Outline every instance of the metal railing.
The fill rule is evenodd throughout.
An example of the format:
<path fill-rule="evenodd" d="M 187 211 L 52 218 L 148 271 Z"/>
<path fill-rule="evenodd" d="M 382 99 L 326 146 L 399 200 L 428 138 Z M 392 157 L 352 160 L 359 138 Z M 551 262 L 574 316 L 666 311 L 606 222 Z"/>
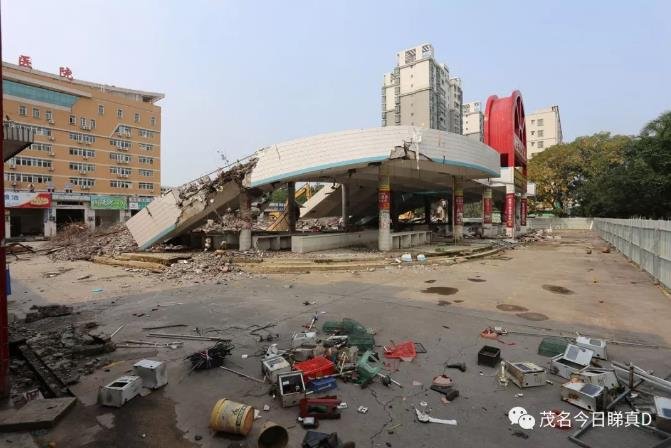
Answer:
<path fill-rule="evenodd" d="M 616 219 L 594 218 L 594 228 L 602 238 L 610 243 L 629 259 L 639 265 L 641 269 L 649 273 L 663 285 L 671 289 L 671 221 L 639 219 Z"/>

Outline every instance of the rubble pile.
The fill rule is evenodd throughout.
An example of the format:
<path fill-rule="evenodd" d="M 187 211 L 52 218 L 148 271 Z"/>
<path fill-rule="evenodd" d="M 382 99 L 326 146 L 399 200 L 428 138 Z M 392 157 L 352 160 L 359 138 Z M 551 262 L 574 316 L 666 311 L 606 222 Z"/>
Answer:
<path fill-rule="evenodd" d="M 201 226 L 195 229 L 194 232 L 213 233 L 222 233 L 226 231 L 239 231 L 244 227 L 244 223 L 237 213 L 230 211 L 220 215 L 220 220 L 209 219 Z"/>
<path fill-rule="evenodd" d="M 342 218 L 338 217 L 325 217 L 323 218 L 319 218 L 299 219 L 297 222 L 297 229 L 309 231 L 327 231 L 329 230 L 336 231 L 341 229 L 342 222 Z"/>
<path fill-rule="evenodd" d="M 137 250 L 137 245 L 129 231 L 124 224 L 119 223 L 109 227 L 92 232 L 85 226 L 78 224 L 72 224 L 65 230 L 51 240 L 51 249 L 48 254 L 52 260 L 61 261 L 89 260 L 94 256 L 113 256 L 125 252 Z"/>
<path fill-rule="evenodd" d="M 179 197 L 183 202 L 193 197 L 197 196 L 196 200 L 208 200 L 211 193 L 221 190 L 226 183 L 233 181 L 241 185 L 244 178 L 253 169 L 257 162 L 257 158 L 252 158 L 244 163 L 238 163 L 227 170 L 223 169 L 218 172 L 214 178 L 209 175 L 204 176 L 194 181 L 188 183 L 178 188 Z"/>
<path fill-rule="evenodd" d="M 92 374 L 101 362 L 101 358 L 87 359 L 87 358 L 115 351 L 115 346 L 111 341 L 110 336 L 98 328 L 98 324 L 94 322 L 88 322 L 80 325 L 70 324 L 64 329 L 41 332 L 37 332 L 25 342 L 34 352 L 65 385 L 74 384 L 79 380 L 80 376 Z"/>
<path fill-rule="evenodd" d="M 217 250 L 213 252 L 207 252 L 196 254 L 190 259 L 181 260 L 168 266 L 160 275 L 160 280 L 173 279 L 202 282 L 216 280 L 231 272 L 239 270 L 234 264 L 232 258 L 228 252 L 221 250 Z"/>

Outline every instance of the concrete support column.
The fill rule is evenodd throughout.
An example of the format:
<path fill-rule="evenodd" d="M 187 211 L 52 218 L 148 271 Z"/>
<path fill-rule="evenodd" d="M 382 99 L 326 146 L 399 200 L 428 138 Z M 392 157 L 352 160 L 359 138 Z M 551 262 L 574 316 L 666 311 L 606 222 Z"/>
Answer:
<path fill-rule="evenodd" d="M 349 228 L 349 208 L 350 200 L 349 193 L 350 189 L 346 184 L 341 184 L 341 191 L 342 195 L 341 198 L 342 206 L 341 210 L 342 224 L 343 229 L 346 230 Z"/>
<path fill-rule="evenodd" d="M 483 237 L 492 237 L 493 229 L 492 221 L 493 203 L 493 196 L 492 189 L 487 186 L 484 190 L 482 199 L 483 207 Z"/>
<path fill-rule="evenodd" d="M 56 212 L 57 214 L 56 208 L 45 209 L 44 222 L 44 226 L 43 231 L 45 237 L 52 237 L 56 235 L 56 229 L 57 225 L 56 220 Z"/>
<path fill-rule="evenodd" d="M 431 224 L 431 204 L 429 196 L 425 196 L 424 199 L 424 220 L 426 225 L 430 226 Z"/>
<path fill-rule="evenodd" d="M 246 190 L 241 190 L 239 196 L 239 200 L 240 218 L 242 222 L 242 227 L 239 234 L 239 250 L 243 251 L 252 249 L 252 234 L 251 229 L 252 225 L 251 206 L 249 194 Z"/>
<path fill-rule="evenodd" d="M 12 235 L 11 234 L 11 225 L 10 210 L 6 209 L 5 210 L 5 237 L 9 239 Z"/>
<path fill-rule="evenodd" d="M 452 226 L 453 237 L 455 242 L 462 241 L 463 239 L 464 222 L 463 218 L 464 210 L 464 204 L 463 181 L 455 177 L 453 180 L 453 205 L 452 209 L 453 215 Z"/>
<path fill-rule="evenodd" d="M 296 230 L 296 211 L 297 205 L 295 195 L 295 182 L 287 182 L 287 213 L 288 229 L 290 233 L 294 233 Z"/>
<path fill-rule="evenodd" d="M 88 227 L 91 231 L 95 231 L 95 210 L 90 208 L 88 205 L 84 210 L 84 214 L 85 222 Z"/>
<path fill-rule="evenodd" d="M 378 245 L 380 251 L 390 251 L 392 248 L 390 209 L 391 201 L 391 195 L 389 169 L 388 165 L 382 164 L 379 168 L 378 202 L 379 216 L 379 222 Z"/>
<path fill-rule="evenodd" d="M 511 238 L 515 238 L 515 216 L 516 212 L 515 195 L 515 188 L 513 184 L 506 184 L 505 209 L 505 219 L 506 233 L 507 237 Z"/>
<path fill-rule="evenodd" d="M 527 197 L 526 193 L 522 193 L 520 203 L 520 224 L 521 230 L 520 228 L 522 234 L 526 234 L 527 228 L 527 220 L 528 208 Z"/>

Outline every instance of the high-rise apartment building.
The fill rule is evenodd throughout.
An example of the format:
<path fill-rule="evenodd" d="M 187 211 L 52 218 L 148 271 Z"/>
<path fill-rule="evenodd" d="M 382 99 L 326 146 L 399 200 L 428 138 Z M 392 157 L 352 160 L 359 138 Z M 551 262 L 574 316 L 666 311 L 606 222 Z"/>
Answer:
<path fill-rule="evenodd" d="M 548 108 L 542 109 L 526 115 L 526 119 L 527 153 L 529 158 L 542 151 L 550 147 L 563 142 L 562 131 L 559 110 L 559 106 L 554 105 Z"/>
<path fill-rule="evenodd" d="M 160 194 L 161 108 L 154 103 L 163 98 L 163 94 L 134 90 L 73 79 L 70 69 L 62 66 L 58 75 L 33 69 L 29 60 L 23 55 L 19 65 L 2 62 L 4 121 L 11 126 L 33 130 L 34 144 L 5 163 L 5 197 L 8 209 L 6 228 L 10 235 L 53 234 L 58 225 L 74 221 L 86 222 L 90 227 L 123 221 Z"/>
<path fill-rule="evenodd" d="M 448 66 L 435 62 L 433 45 L 424 44 L 397 53 L 397 65 L 393 71 L 384 75 L 382 91 L 382 126 L 410 125 L 447 131 L 461 134 L 462 128 L 461 106 L 463 99 L 461 80 L 457 78 L 450 78 Z"/>
<path fill-rule="evenodd" d="M 475 102 L 465 103 L 462 107 L 462 113 L 463 121 L 462 134 L 480 141 L 484 141 L 484 116 L 482 111 L 481 102 L 477 101 Z"/>

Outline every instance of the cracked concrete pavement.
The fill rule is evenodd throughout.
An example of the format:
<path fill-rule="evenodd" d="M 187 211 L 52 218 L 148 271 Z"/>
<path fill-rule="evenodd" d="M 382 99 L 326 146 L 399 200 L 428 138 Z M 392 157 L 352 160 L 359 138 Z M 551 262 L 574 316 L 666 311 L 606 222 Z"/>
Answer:
<path fill-rule="evenodd" d="M 225 365 L 259 378 L 261 354 L 265 345 L 240 327 L 276 323 L 271 332 L 280 334 L 280 346 L 288 346 L 291 335 L 305 325 L 316 311 L 321 321 L 350 317 L 375 330 L 377 345 L 412 339 L 428 348 L 411 363 L 390 363 L 390 373 L 404 388 L 376 383 L 366 388 L 340 382 L 335 394 L 349 405 L 339 420 L 321 421 L 318 431 L 339 433 L 342 439 L 355 441 L 358 447 L 438 447 L 442 446 L 553 447 L 572 446 L 565 431 L 546 427 L 526 432 L 528 440 L 515 436 L 507 418 L 508 409 L 521 405 L 538 418 L 541 411 L 560 408 L 576 414 L 580 409 L 559 400 L 560 377 L 548 376 L 555 384 L 521 390 L 511 384 L 505 389 L 497 384 L 495 369 L 477 365 L 477 352 L 484 344 L 500 346 L 503 359 L 547 365 L 548 359 L 536 354 L 541 337 L 510 333 L 501 345 L 478 336 L 486 326 L 495 325 L 526 333 L 571 334 L 579 333 L 643 343 L 671 346 L 668 324 L 671 317 L 670 297 L 637 268 L 617 253 L 603 254 L 598 249 L 604 243 L 590 235 L 566 236 L 560 241 L 536 243 L 505 252 L 502 256 L 470 261 L 447 267 L 396 267 L 360 272 L 337 272 L 240 278 L 225 285 L 197 285 L 179 288 L 166 287 L 85 301 L 76 305 L 85 319 L 93 317 L 110 333 L 123 324 L 127 324 L 114 340 L 148 339 L 142 327 L 181 323 L 189 325 L 169 332 L 190 332 L 198 326 L 200 331 L 232 338 L 235 349 Z M 197 341 L 185 341 L 183 349 L 120 349 L 106 356 L 108 368 L 98 370 L 71 388 L 81 401 L 53 430 L 35 435 L 38 445 L 53 442 L 58 446 L 201 447 L 228 447 L 240 438 L 211 433 L 207 426 L 211 409 L 217 399 L 228 398 L 260 408 L 265 404 L 272 406 L 255 425 L 271 420 L 289 427 L 290 446 L 298 448 L 305 432 L 296 421 L 297 408 L 284 409 L 267 394 L 269 388 L 219 369 L 191 373 L 183 357 L 209 344 Z M 131 370 L 132 364 L 143 357 L 168 361 L 170 383 L 162 390 L 135 399 L 120 409 L 104 408 L 94 404 L 98 387 Z M 671 371 L 670 350 L 613 345 L 608 346 L 611 359 L 633 362 L 664 376 Z M 644 431 L 628 428 L 592 430 L 585 439 L 596 446 L 621 447 L 652 445 L 656 439 Z M 454 379 L 461 396 L 449 404 L 442 404 L 439 394 L 428 389 L 432 378 L 444 372 Z M 426 401 L 433 417 L 458 420 L 458 426 L 418 423 L 413 409 Z M 35 291 L 19 281 L 13 291 L 41 301 L 59 303 L 58 295 Z M 466 362 L 467 372 L 443 368 L 446 362 Z M 572 292 L 561 295 L 543 286 L 560 286 Z M 594 244 L 597 248 L 587 255 L 583 244 Z M 360 405 L 370 408 L 366 415 L 355 412 Z M 500 305 L 514 305 L 514 311 L 502 311 Z M 14 311 L 20 312 L 21 301 L 14 301 Z M 1 435 L 0 440 L 9 440 L 17 434 Z M 317 304 L 304 306 L 306 300 Z"/>

